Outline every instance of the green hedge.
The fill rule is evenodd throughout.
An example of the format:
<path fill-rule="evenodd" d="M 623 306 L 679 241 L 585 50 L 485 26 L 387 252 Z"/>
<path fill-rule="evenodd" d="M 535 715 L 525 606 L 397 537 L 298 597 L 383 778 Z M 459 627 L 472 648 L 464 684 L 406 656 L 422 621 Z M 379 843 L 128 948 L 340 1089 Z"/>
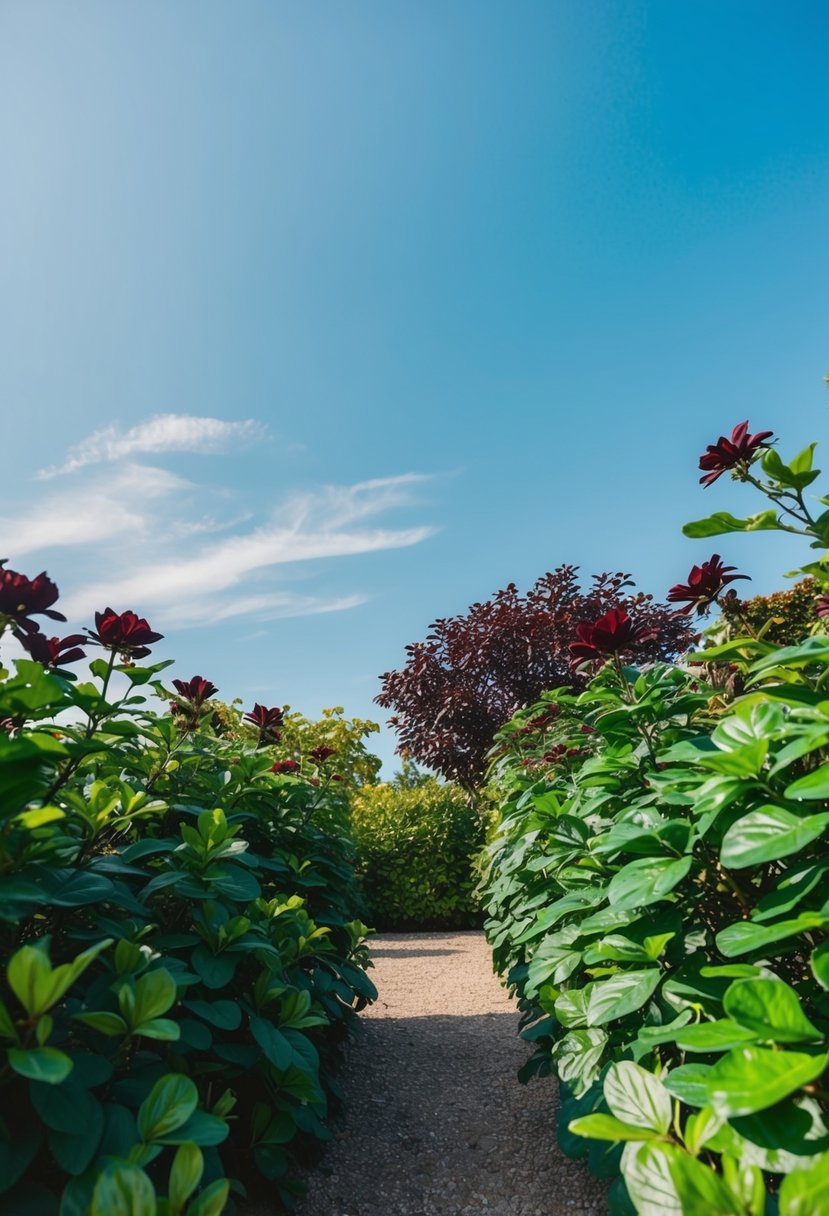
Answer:
<path fill-rule="evenodd" d="M 336 756 L 320 752 L 288 770 L 274 756 L 281 710 L 257 706 L 246 718 L 216 723 L 210 684 L 199 677 L 181 682 L 169 713 L 154 710 L 145 693 L 171 696 L 160 675 L 167 664 L 134 665 L 149 649 L 135 649 L 126 631 L 133 614 L 111 615 L 121 634 L 96 658 L 86 681 L 28 659 L 0 672 L 0 1209 L 18 1216 L 216 1216 L 258 1185 L 275 1212 L 290 1208 L 300 1188 L 296 1169 L 330 1133 L 327 1124 L 338 1046 L 358 1009 L 377 995 L 369 977 L 344 786 L 333 781 Z M 17 595 L 0 627 L 29 625 L 24 593 L 38 586 L 0 565 Z"/>
<path fill-rule="evenodd" d="M 382 929 L 471 927 L 480 923 L 480 904 L 475 894 L 478 878 L 474 865 L 485 839 L 486 818 L 459 788 L 428 778 L 413 789 L 384 784 L 362 788 L 352 799 L 352 832 L 358 856 L 358 872 L 363 884 L 372 923 Z"/>

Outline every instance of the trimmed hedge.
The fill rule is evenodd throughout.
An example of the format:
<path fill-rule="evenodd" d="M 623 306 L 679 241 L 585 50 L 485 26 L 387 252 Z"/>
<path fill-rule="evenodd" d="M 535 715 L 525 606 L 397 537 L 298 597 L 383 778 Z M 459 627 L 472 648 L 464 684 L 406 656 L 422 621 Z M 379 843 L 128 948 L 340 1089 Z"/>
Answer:
<path fill-rule="evenodd" d="M 28 1216 L 217 1216 L 258 1184 L 276 1211 L 290 1209 L 301 1188 L 296 1169 L 330 1133 L 327 1124 L 339 1045 L 358 1010 L 374 997 L 348 827 L 348 799 L 329 749 L 318 749 L 290 770 L 274 756 L 283 711 L 258 706 L 244 717 L 230 709 L 217 719 L 213 685 L 199 677 L 164 687 L 164 662 L 138 666 L 155 634 L 133 614 L 99 614 L 98 635 L 68 639 L 104 649 L 81 682 L 53 664 L 56 647 L 43 644 L 45 663 L 22 659 L 0 677 L 0 1211 Z M 29 580 L 0 566 L 0 580 L 15 592 L 0 600 L 0 628 L 41 639 L 28 607 L 46 579 Z M 168 712 L 155 712 L 146 693 L 175 697 Z"/>
<path fill-rule="evenodd" d="M 372 923 L 382 929 L 428 929 L 470 927 L 480 924 L 480 904 L 475 892 L 478 878 L 473 866 L 486 838 L 486 817 L 457 786 L 442 783 L 429 777 L 414 788 L 398 788 L 387 783 L 361 789 L 352 797 L 351 828 L 358 856 L 358 872 L 363 884 Z"/>

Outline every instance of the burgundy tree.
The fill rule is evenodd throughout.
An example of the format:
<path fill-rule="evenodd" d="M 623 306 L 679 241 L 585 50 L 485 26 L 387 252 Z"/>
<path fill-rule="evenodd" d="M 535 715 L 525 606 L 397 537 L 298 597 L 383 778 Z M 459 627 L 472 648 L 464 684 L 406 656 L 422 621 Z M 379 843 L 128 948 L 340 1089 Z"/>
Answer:
<path fill-rule="evenodd" d="M 406 647 L 407 659 L 402 669 L 385 673 L 376 703 L 395 712 L 388 722 L 398 732 L 398 751 L 469 788 L 480 782 L 495 732 L 520 708 L 533 703 L 543 691 L 559 687 L 582 688 L 586 680 L 585 672 L 571 669 L 570 643 L 577 641 L 576 627 L 582 622 L 594 622 L 615 606 L 626 610 L 636 627 L 629 655 L 640 661 L 668 660 L 686 650 L 697 635 L 687 620 L 642 592 L 634 592 L 629 576 L 620 573 L 596 575 L 586 592 L 579 587 L 576 567 L 564 565 L 540 578 L 524 596 L 513 583 L 484 602 L 473 604 L 466 614 L 435 621 L 426 640 Z"/>

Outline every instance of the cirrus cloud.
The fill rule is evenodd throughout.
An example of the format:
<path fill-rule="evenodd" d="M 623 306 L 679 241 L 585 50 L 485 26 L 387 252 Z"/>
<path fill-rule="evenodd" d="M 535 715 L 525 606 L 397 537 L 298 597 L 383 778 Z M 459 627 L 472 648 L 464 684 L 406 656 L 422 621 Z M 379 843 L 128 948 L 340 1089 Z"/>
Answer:
<path fill-rule="evenodd" d="M 182 414 L 167 413 L 157 415 L 124 431 L 113 425 L 98 430 L 70 449 L 63 464 L 38 471 L 38 477 L 43 480 L 71 473 L 90 465 L 116 461 L 139 454 L 158 454 L 176 452 L 207 454 L 221 452 L 232 446 L 248 444 L 264 438 L 267 429 L 253 419 L 233 421 Z"/>

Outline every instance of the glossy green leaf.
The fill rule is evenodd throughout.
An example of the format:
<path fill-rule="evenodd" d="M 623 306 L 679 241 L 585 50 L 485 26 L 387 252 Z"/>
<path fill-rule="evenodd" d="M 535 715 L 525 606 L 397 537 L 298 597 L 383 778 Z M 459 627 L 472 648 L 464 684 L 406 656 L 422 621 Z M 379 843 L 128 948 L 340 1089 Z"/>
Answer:
<path fill-rule="evenodd" d="M 816 799 L 821 800 L 829 798 L 829 763 L 825 763 L 811 772 L 791 783 L 785 791 L 786 798 L 797 799 Z"/>
<path fill-rule="evenodd" d="M 198 1103 L 198 1092 L 192 1080 L 180 1074 L 169 1074 L 159 1079 L 138 1111 L 138 1131 L 145 1142 L 157 1140 L 181 1127 L 192 1115 Z"/>
<path fill-rule="evenodd" d="M 684 525 L 682 531 L 685 536 L 696 539 L 736 532 L 744 532 L 760 530 L 776 530 L 778 526 L 776 510 L 770 509 L 746 518 L 738 518 L 725 511 L 714 513 L 710 516 Z"/>
<path fill-rule="evenodd" d="M 682 1216 L 682 1205 L 671 1173 L 669 1158 L 665 1150 L 668 1146 L 659 1143 L 652 1142 L 641 1144 L 631 1143 L 626 1146 L 622 1156 L 622 1171 L 629 1195 L 639 1216 Z"/>
<path fill-rule="evenodd" d="M 174 1213 L 181 1211 L 201 1180 L 204 1168 L 203 1154 L 197 1145 L 188 1142 L 181 1145 L 177 1150 L 171 1167 L 168 1190 L 168 1197 Z"/>
<path fill-rule="evenodd" d="M 230 1184 L 227 1180 L 217 1179 L 204 1189 L 191 1204 L 188 1210 L 187 1216 L 220 1216 L 225 1209 L 229 1194 Z"/>
<path fill-rule="evenodd" d="M 739 1212 L 734 1195 L 721 1177 L 713 1170 L 692 1156 L 673 1146 L 667 1146 L 670 1174 L 678 1193 L 681 1197 L 683 1216 L 733 1216 Z"/>
<path fill-rule="evenodd" d="M 829 990 L 829 941 L 824 941 L 821 945 L 815 948 L 810 955 L 810 966 L 813 974 L 823 989 Z"/>
<path fill-rule="evenodd" d="M 613 878 L 608 889 L 608 901 L 615 910 L 647 906 L 667 897 L 688 874 L 693 860 L 689 856 L 674 860 L 667 858 L 644 858 L 628 863 Z"/>
<path fill-rule="evenodd" d="M 760 1038 L 782 1043 L 820 1041 L 824 1036 L 809 1020 L 803 1012 L 797 995 L 791 987 L 782 981 L 764 978 L 752 978 L 734 982 L 725 994 L 724 1009 L 732 1019 L 755 1033 Z"/>
<path fill-rule="evenodd" d="M 605 1077 L 603 1088 L 605 1099 L 613 1115 L 622 1122 L 660 1134 L 666 1134 L 671 1124 L 672 1112 L 672 1103 L 670 1095 L 661 1082 L 653 1073 L 630 1061 L 621 1061 L 611 1065 Z"/>
<path fill-rule="evenodd" d="M 51 1085 L 59 1084 L 72 1072 L 72 1059 L 63 1052 L 53 1047 L 41 1047 L 26 1049 L 11 1047 L 8 1051 L 8 1061 L 12 1069 L 21 1076 Z"/>
<path fill-rule="evenodd" d="M 123 1162 L 113 1162 L 107 1166 L 95 1184 L 89 1216 L 156 1216 L 157 1208 L 154 1188 L 146 1174 L 137 1166 Z"/>
<path fill-rule="evenodd" d="M 750 1114 L 775 1104 L 821 1075 L 829 1062 L 829 1056 L 821 1054 L 813 1056 L 789 1051 L 776 1051 L 753 1046 L 747 1046 L 730 1052 L 715 1064 L 705 1076 L 706 1103 L 727 1118 Z M 672 1072 L 665 1081 L 669 1089 L 676 1093 L 672 1080 L 676 1076 Z"/>
<path fill-rule="evenodd" d="M 644 1141 L 653 1139 L 656 1134 L 650 1128 L 627 1124 L 611 1115 L 596 1113 L 573 1120 L 568 1125 L 570 1131 L 577 1135 L 594 1139 L 620 1142 L 629 1141 Z"/>
<path fill-rule="evenodd" d="M 800 851 L 822 834 L 829 823 L 829 813 L 800 817 L 782 807 L 767 805 L 740 818 L 727 831 L 721 844 L 720 859 L 725 868 L 735 869 L 772 862 Z"/>
<path fill-rule="evenodd" d="M 797 917 L 771 924 L 756 924 L 749 921 L 741 921 L 727 927 L 719 932 L 716 939 L 718 948 L 725 957 L 733 957 L 763 949 L 772 944 L 824 926 L 829 924 L 829 918 L 817 913 L 802 913 Z"/>
<path fill-rule="evenodd" d="M 821 1213 L 829 1212 L 829 1152 L 823 1154 L 812 1168 L 794 1170 L 785 1177 L 781 1185 L 779 1199 L 779 1216 L 817 1216 Z"/>

